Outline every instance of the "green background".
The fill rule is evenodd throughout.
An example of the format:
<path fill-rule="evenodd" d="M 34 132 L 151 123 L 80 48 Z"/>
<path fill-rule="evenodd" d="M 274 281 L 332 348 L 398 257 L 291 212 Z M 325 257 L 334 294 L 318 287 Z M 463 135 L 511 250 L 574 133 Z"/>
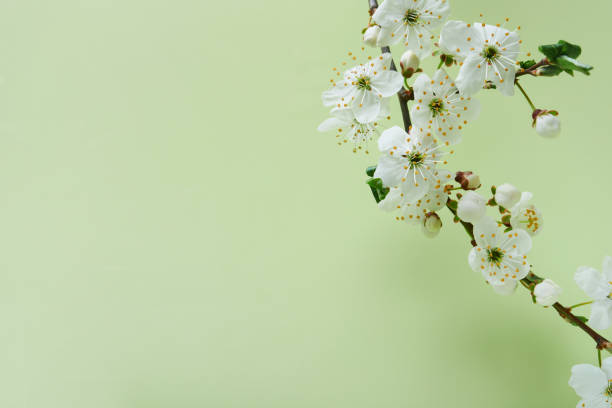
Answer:
<path fill-rule="evenodd" d="M 5 0 L 0 6 L 0 270 L 0 405 L 7 408 L 310 407 L 365 407 L 446 406 L 461 407 L 574 406 L 577 399 L 567 383 L 572 364 L 596 361 L 591 339 L 559 319 L 553 311 L 532 305 L 525 290 L 508 299 L 494 294 L 466 264 L 469 245 L 462 230 L 446 218 L 443 233 L 434 241 L 377 209 L 365 183 L 364 167 L 375 163 L 376 155 L 358 155 L 335 145 L 334 135 L 315 132 L 327 113 L 319 101 L 333 68 L 360 46 L 360 30 L 367 23 L 366 0 L 305 1 Z M 487 186 L 509 182 L 534 193 L 546 223 L 530 257 L 537 273 L 553 278 L 566 289 L 562 300 L 569 305 L 585 299 L 572 282 L 577 265 L 599 266 L 604 255 L 611 254 L 609 206 L 610 200 L 609 64 L 610 2 L 594 0 L 583 6 L 554 0 L 499 2 L 472 0 L 452 2 L 454 18 L 495 23 L 507 16 L 522 26 L 523 50 L 537 52 L 537 45 L 564 39 L 584 45 L 583 60 L 597 66 L 591 77 L 523 80 L 538 106 L 560 110 L 564 128 L 561 139 L 540 139 L 530 127 L 530 112 L 522 97 L 506 98 L 495 92 L 478 94 L 483 106 L 481 117 L 469 127 L 448 168 L 478 171 Z M 402 123 L 395 102 L 393 123 Z"/>

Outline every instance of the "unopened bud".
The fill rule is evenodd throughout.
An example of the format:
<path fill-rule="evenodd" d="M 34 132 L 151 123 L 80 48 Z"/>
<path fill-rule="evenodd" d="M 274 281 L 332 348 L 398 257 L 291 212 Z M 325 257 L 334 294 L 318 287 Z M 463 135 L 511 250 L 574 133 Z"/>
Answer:
<path fill-rule="evenodd" d="M 496 188 L 495 199 L 497 204 L 507 209 L 510 209 L 520 201 L 522 194 L 517 188 L 510 184 L 505 183 L 500 186 Z"/>
<path fill-rule="evenodd" d="M 425 235 L 430 238 L 436 237 L 439 233 L 443 225 L 441 220 L 439 216 L 434 212 L 432 212 L 427 214 L 424 221 L 422 230 Z"/>
<path fill-rule="evenodd" d="M 467 191 L 461 198 L 458 203 L 457 214 L 462 221 L 473 223 L 477 222 L 480 220 L 486 215 L 486 199 L 472 191 Z"/>
<path fill-rule="evenodd" d="M 481 187 L 481 184 L 479 176 L 470 171 L 464 172 L 457 172 L 456 174 L 455 181 L 459 183 L 462 189 L 467 190 L 475 190 Z"/>
<path fill-rule="evenodd" d="M 368 27 L 364 34 L 363 39 L 364 44 L 365 44 L 372 47 L 376 47 L 378 41 L 379 35 L 381 31 L 381 27 L 377 25 L 372 26 Z"/>
<path fill-rule="evenodd" d="M 544 110 L 536 109 L 533 113 L 533 125 L 535 128 L 537 133 L 543 137 L 552 138 L 559 136 L 561 129 L 561 124 L 558 112 L 553 110 L 553 111 Z"/>
<path fill-rule="evenodd" d="M 551 306 L 557 302 L 562 292 L 562 288 L 553 281 L 549 279 L 545 279 L 545 280 L 538 284 L 535 288 L 533 293 L 536 298 L 536 302 L 541 305 L 547 307 Z"/>
<path fill-rule="evenodd" d="M 420 60 L 418 56 L 412 51 L 408 50 L 402 56 L 400 60 L 400 66 L 402 71 L 402 75 L 406 78 L 410 78 L 419 68 Z"/>

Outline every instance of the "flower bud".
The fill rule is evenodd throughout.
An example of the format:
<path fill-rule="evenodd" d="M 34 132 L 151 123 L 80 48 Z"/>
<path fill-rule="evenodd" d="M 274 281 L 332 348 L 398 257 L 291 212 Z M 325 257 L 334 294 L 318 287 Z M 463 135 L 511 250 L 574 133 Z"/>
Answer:
<path fill-rule="evenodd" d="M 439 233 L 443 225 L 441 220 L 439 216 L 434 212 L 432 212 L 427 214 L 424 221 L 422 230 L 425 235 L 430 238 L 436 237 Z"/>
<path fill-rule="evenodd" d="M 548 138 L 553 138 L 559 136 L 561 129 L 561 123 L 557 111 L 553 111 L 541 110 L 538 109 L 533 112 L 533 118 L 534 120 L 533 125 L 535 128 L 537 133 L 542 136 Z"/>
<path fill-rule="evenodd" d="M 420 61 L 419 57 L 412 51 L 408 50 L 401 56 L 400 63 L 402 74 L 405 78 L 409 78 L 416 72 L 419 67 Z"/>
<path fill-rule="evenodd" d="M 455 181 L 459 183 L 462 189 L 467 190 L 475 190 L 479 188 L 481 184 L 479 176 L 470 171 L 464 172 L 457 172 L 456 174 Z"/>
<path fill-rule="evenodd" d="M 521 198 L 521 192 L 517 188 L 510 184 L 504 184 L 496 188 L 495 196 L 495 200 L 497 204 L 507 209 L 511 208 L 519 202 Z"/>
<path fill-rule="evenodd" d="M 553 281 L 549 279 L 545 279 L 544 281 L 538 284 L 535 288 L 533 293 L 536 298 L 536 302 L 541 305 L 547 307 L 551 306 L 557 302 L 559 297 L 562 292 L 562 288 Z"/>
<path fill-rule="evenodd" d="M 486 212 L 486 200 L 478 194 L 472 191 L 467 191 L 461 198 L 458 203 L 457 214 L 460 219 L 466 222 L 474 223 L 477 222 L 485 216 Z"/>
<path fill-rule="evenodd" d="M 373 25 L 373 26 L 368 27 L 364 34 L 363 39 L 364 44 L 365 44 L 372 47 L 376 47 L 379 35 L 381 31 L 381 27 L 377 25 Z"/>

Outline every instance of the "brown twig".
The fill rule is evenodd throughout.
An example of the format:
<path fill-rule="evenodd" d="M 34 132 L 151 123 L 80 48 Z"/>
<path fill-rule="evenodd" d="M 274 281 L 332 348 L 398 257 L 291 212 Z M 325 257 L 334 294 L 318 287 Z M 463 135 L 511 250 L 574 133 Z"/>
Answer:
<path fill-rule="evenodd" d="M 550 65 L 550 62 L 546 57 L 539 62 L 532 66 L 526 69 L 522 69 L 517 72 L 515 76 L 518 77 L 525 75 L 531 75 L 536 76 L 535 71 L 539 68 Z"/>
<path fill-rule="evenodd" d="M 412 92 L 402 87 L 398 93 L 398 97 L 404 125 L 406 132 L 409 132 L 412 125 L 409 109 L 407 104 L 409 100 L 413 98 Z M 369 12 L 371 16 L 372 16 L 378 7 L 378 3 L 377 0 L 369 0 Z M 397 71 L 397 68 L 393 60 L 391 60 L 390 70 Z M 382 47 L 381 50 L 384 53 L 391 53 L 390 47 Z"/>

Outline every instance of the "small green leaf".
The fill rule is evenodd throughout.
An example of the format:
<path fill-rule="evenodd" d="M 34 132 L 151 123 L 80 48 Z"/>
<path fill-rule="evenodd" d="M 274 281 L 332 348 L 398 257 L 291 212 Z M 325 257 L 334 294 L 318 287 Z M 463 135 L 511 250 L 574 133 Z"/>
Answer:
<path fill-rule="evenodd" d="M 580 46 L 572 44 L 563 40 L 561 40 L 557 43 L 562 47 L 562 55 L 566 55 L 572 58 L 577 58 L 581 55 L 582 51 Z"/>
<path fill-rule="evenodd" d="M 385 199 L 390 190 L 389 188 L 385 187 L 381 179 L 375 178 L 377 179 L 370 179 L 367 183 L 370 187 L 375 200 L 378 203 Z"/>
<path fill-rule="evenodd" d="M 530 68 L 536 64 L 536 61 L 534 60 L 525 60 L 527 61 L 522 61 L 520 62 L 520 66 L 522 69 L 526 69 Z"/>
<path fill-rule="evenodd" d="M 366 173 L 369 177 L 373 177 L 375 172 L 377 168 L 377 166 L 371 166 L 366 169 Z"/>
<path fill-rule="evenodd" d="M 449 208 L 456 211 L 458 207 L 458 202 L 455 200 L 449 200 L 447 204 Z"/>
<path fill-rule="evenodd" d="M 590 71 L 594 68 L 592 66 L 584 64 L 578 61 L 577 60 L 566 55 L 563 55 L 558 58 L 556 62 L 559 67 L 567 71 L 577 71 L 581 72 L 586 75 L 590 75 Z"/>
<path fill-rule="evenodd" d="M 511 219 L 511 215 L 506 215 L 502 217 L 502 222 L 505 224 L 510 224 Z"/>
<path fill-rule="evenodd" d="M 507 227 L 504 231 L 504 233 L 507 233 L 513 230 L 513 228 L 511 227 Z"/>

